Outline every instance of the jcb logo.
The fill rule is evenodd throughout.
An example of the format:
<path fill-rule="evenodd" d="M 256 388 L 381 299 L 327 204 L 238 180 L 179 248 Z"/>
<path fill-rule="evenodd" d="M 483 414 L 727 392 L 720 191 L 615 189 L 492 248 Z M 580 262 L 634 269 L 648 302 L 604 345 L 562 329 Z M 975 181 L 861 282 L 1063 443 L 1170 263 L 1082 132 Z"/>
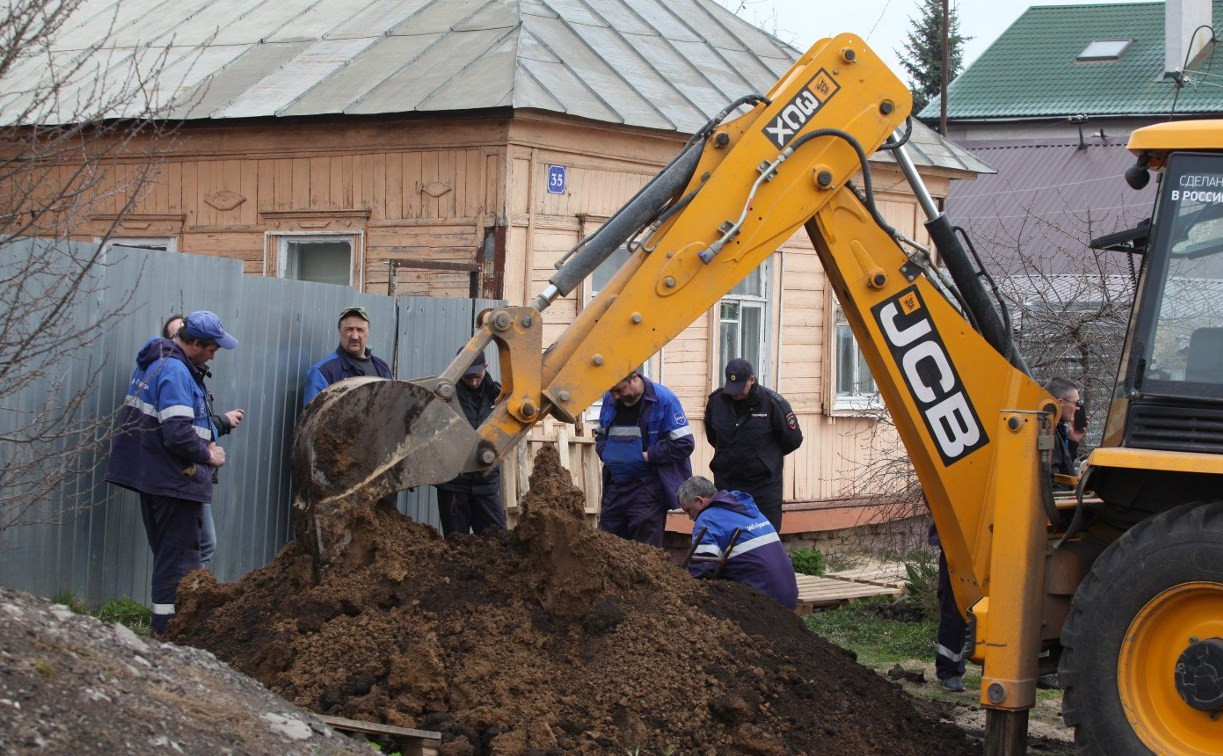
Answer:
<path fill-rule="evenodd" d="M 874 307 L 872 311 L 926 426 L 940 454 L 944 465 L 948 466 L 988 443 L 988 438 L 941 340 L 916 289 L 911 287 L 894 297 Z"/>
<path fill-rule="evenodd" d="M 763 132 L 778 149 L 783 149 L 839 89 L 839 84 L 822 68 L 786 105 L 771 122 L 764 127 Z"/>

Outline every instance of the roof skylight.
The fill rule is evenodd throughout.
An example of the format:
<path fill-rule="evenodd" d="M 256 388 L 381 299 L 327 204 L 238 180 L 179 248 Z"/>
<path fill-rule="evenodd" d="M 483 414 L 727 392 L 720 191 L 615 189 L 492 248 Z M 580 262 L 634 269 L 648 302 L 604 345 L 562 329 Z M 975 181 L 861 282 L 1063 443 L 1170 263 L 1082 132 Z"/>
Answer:
<path fill-rule="evenodd" d="M 1083 61 L 1117 60 L 1121 55 L 1132 43 L 1133 39 L 1119 39 L 1117 40 L 1094 40 L 1077 56 L 1076 60 Z"/>

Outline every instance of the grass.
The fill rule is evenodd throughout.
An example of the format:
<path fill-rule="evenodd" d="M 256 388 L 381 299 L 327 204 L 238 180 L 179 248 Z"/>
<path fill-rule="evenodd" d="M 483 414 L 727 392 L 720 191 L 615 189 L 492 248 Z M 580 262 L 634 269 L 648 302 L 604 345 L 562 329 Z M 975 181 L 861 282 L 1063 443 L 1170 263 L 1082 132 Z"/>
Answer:
<path fill-rule="evenodd" d="M 813 613 L 805 618 L 808 627 L 816 634 L 836 645 L 854 652 L 860 664 L 884 674 L 897 664 L 909 671 L 925 671 L 926 683 L 921 685 L 903 684 L 910 694 L 933 700 L 946 701 L 975 706 L 979 698 L 981 671 L 979 666 L 969 663 L 963 678 L 967 691 L 962 693 L 950 693 L 937 684 L 934 671 L 935 640 L 937 633 L 937 620 L 901 621 L 879 616 L 879 610 L 897 601 L 888 596 L 859 600 L 831 610 Z M 1062 696 L 1062 691 L 1037 689 L 1037 702 L 1049 701 L 1056 707 Z"/>
<path fill-rule="evenodd" d="M 92 615 L 106 622 L 118 622 L 126 626 L 138 635 L 148 637 L 151 631 L 151 609 L 129 597 L 109 600 L 96 611 L 90 611 L 84 600 L 70 592 L 62 591 L 55 594 L 50 601 L 66 606 L 75 613 Z"/>
<path fill-rule="evenodd" d="M 893 603 L 894 599 L 879 597 L 856 602 L 832 610 L 814 613 L 806 617 L 807 625 L 813 632 L 838 646 L 856 652 L 860 664 L 876 669 L 889 668 L 894 664 L 916 660 L 933 660 L 937 622 L 930 620 L 915 622 L 902 622 L 878 617 L 869 607 Z"/>

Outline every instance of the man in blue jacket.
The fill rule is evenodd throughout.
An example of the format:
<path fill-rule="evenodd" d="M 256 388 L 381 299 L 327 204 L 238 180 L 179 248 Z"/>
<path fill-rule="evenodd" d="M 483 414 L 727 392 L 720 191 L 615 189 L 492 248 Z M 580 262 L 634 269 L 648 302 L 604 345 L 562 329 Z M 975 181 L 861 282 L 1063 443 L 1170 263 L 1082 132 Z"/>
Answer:
<path fill-rule="evenodd" d="M 599 528 L 626 539 L 661 547 L 667 510 L 677 508 L 676 492 L 680 484 L 691 475 L 690 457 L 695 445 L 691 428 L 678 398 L 667 388 L 632 372 L 609 390 L 603 399 L 596 436 L 596 450 L 603 462 L 603 489 Z"/>
<path fill-rule="evenodd" d="M 226 463 L 225 451 L 214 442 L 218 435 L 204 381 L 206 366 L 220 348 L 233 349 L 238 343 L 212 311 L 196 311 L 187 316 L 185 324 L 172 339 L 154 337 L 141 348 L 125 402 L 119 413 L 119 429 L 112 441 L 106 481 L 138 492 L 148 541 L 154 556 L 152 582 L 152 633 L 162 635 L 175 612 L 177 586 L 184 575 L 200 566 L 200 541 L 204 502 L 210 502 L 217 469 Z"/>
<path fill-rule="evenodd" d="M 303 407 L 328 386 L 343 379 L 361 376 L 367 376 L 393 379 L 392 371 L 386 362 L 373 354 L 367 345 L 370 332 L 370 314 L 362 307 L 352 306 L 343 309 L 339 315 L 338 328 L 341 342 L 334 352 L 313 365 L 307 372 Z"/>
<path fill-rule="evenodd" d="M 737 491 L 718 491 L 712 482 L 701 476 L 694 476 L 681 485 L 678 492 L 679 505 L 693 521 L 693 541 L 696 547 L 687 569 L 697 578 L 719 577 L 746 584 L 773 598 L 788 609 L 795 609 L 797 600 L 797 587 L 794 569 L 776 531 L 766 517 L 759 511 L 750 495 Z M 719 573 L 719 562 L 725 557 Z"/>

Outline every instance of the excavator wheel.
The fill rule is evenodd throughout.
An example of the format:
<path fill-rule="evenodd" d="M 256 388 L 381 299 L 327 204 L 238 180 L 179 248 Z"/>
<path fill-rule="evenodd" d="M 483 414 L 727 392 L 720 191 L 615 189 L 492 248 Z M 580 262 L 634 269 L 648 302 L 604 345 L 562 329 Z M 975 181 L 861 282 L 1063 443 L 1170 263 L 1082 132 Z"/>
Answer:
<path fill-rule="evenodd" d="M 1062 633 L 1063 653 L 1058 677 L 1066 688 L 1063 704 L 1064 721 L 1075 728 L 1077 752 L 1093 754 L 1223 754 L 1223 501 L 1180 506 L 1138 524 L 1107 548 L 1079 587 Z"/>

